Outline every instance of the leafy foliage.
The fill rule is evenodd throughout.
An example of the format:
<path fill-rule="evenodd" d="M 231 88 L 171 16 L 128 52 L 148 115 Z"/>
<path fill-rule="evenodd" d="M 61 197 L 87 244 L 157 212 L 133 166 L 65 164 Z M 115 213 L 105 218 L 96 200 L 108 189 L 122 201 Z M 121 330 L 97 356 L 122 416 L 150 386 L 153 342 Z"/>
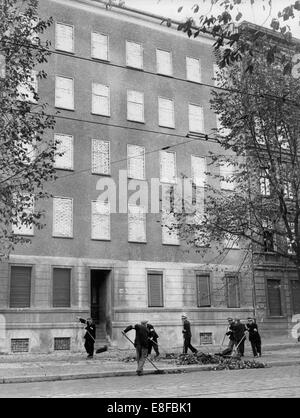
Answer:
<path fill-rule="evenodd" d="M 7 255 L 16 243 L 29 242 L 29 237 L 18 235 L 19 227 L 31 226 L 42 227 L 42 211 L 37 208 L 37 200 L 50 196 L 44 188 L 45 182 L 55 179 L 55 170 L 53 166 L 56 147 L 52 140 L 45 141 L 45 132 L 54 127 L 54 118 L 45 114 L 46 104 L 40 102 L 35 86 L 36 80 L 46 79 L 46 74 L 42 68 L 47 59 L 49 43 L 42 45 L 40 35 L 51 25 L 52 20 L 43 20 L 39 18 L 37 11 L 38 4 L 37 0 L 18 1 L 14 0 L 2 0 L 0 11 L 0 52 L 5 66 L 3 76 L 0 80 L 0 148 L 0 255 Z"/>

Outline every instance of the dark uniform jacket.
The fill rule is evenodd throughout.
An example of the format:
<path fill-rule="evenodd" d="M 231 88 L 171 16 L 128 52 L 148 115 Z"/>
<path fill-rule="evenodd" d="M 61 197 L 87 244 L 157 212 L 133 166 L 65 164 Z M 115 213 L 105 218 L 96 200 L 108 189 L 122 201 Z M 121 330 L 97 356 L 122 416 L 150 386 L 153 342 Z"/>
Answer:
<path fill-rule="evenodd" d="M 246 327 L 243 323 L 237 323 L 232 326 L 234 339 L 239 342 L 243 337 L 245 335 Z"/>
<path fill-rule="evenodd" d="M 149 331 L 147 327 L 141 324 L 135 324 L 134 326 L 130 325 L 124 329 L 125 334 L 126 333 L 130 330 L 135 329 L 136 333 L 135 339 L 134 343 L 135 347 L 140 346 L 146 348 L 148 348 L 149 340 Z"/>
<path fill-rule="evenodd" d="M 183 329 L 182 331 L 184 338 L 190 338 L 192 336 L 191 331 L 190 323 L 186 318 L 183 323 Z"/>
<path fill-rule="evenodd" d="M 234 339 L 234 338 L 233 323 L 232 325 L 231 323 L 228 327 L 228 329 L 226 333 L 226 334 L 229 338 L 229 339 L 233 341 Z"/>
<path fill-rule="evenodd" d="M 87 340 L 95 341 L 96 335 L 96 327 L 94 323 L 88 325 L 86 320 L 82 318 L 79 318 L 79 321 L 82 323 L 87 324 L 87 325 L 85 329 L 86 329 L 86 334 L 85 332 L 84 338 Z"/>
<path fill-rule="evenodd" d="M 159 337 L 154 328 L 151 324 L 147 324 L 147 326 L 149 333 L 149 338 L 156 342 Z"/>
<path fill-rule="evenodd" d="M 247 329 L 249 332 L 249 340 L 251 341 L 258 340 L 256 341 L 260 340 L 260 336 L 258 332 L 258 328 L 256 323 L 251 323 L 253 324 L 246 324 Z"/>

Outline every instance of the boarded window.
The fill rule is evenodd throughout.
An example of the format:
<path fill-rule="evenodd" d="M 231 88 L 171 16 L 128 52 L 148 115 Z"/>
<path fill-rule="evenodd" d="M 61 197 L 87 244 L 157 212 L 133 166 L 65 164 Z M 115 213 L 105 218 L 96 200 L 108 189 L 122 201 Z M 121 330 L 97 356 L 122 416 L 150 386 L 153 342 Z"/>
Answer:
<path fill-rule="evenodd" d="M 148 306 L 151 307 L 163 307 L 163 274 L 158 272 L 148 272 L 147 279 L 148 277 Z"/>
<path fill-rule="evenodd" d="M 141 45 L 137 43 L 126 41 L 126 65 L 132 67 L 140 69 L 144 68 L 143 67 L 143 49 Z"/>
<path fill-rule="evenodd" d="M 197 306 L 200 307 L 207 307 L 211 306 L 210 285 L 210 278 L 209 274 L 196 274 L 197 292 Z"/>
<path fill-rule="evenodd" d="M 281 301 L 281 284 L 280 280 L 267 279 L 267 291 L 268 301 L 269 315 L 272 316 L 281 316 L 282 314 Z"/>
<path fill-rule="evenodd" d="M 74 83 L 72 78 L 63 77 L 59 76 L 56 76 L 55 81 L 55 106 L 58 107 L 73 110 L 74 108 Z"/>
<path fill-rule="evenodd" d="M 191 104 L 189 104 L 189 131 L 192 132 L 198 132 L 203 133 L 204 129 L 203 116 L 203 110 L 202 106 L 195 105 Z"/>
<path fill-rule="evenodd" d="M 97 139 L 92 139 L 92 173 L 101 174 L 110 174 L 110 142 L 108 141 Z"/>
<path fill-rule="evenodd" d="M 55 40 L 55 48 L 59 50 L 70 52 L 74 52 L 74 30 L 73 26 L 60 23 L 56 23 Z"/>
<path fill-rule="evenodd" d="M 92 32 L 91 35 L 91 54 L 92 58 L 104 60 L 108 61 L 108 37 L 107 35 L 94 32 Z"/>
<path fill-rule="evenodd" d="M 292 302 L 293 314 L 300 314 L 300 284 L 299 280 L 292 280 L 291 283 L 291 290 Z"/>
<path fill-rule="evenodd" d="M 127 161 L 128 177 L 131 178 L 135 179 L 144 180 L 145 178 L 145 148 L 141 146 L 134 145 L 128 144 L 127 147 Z"/>
<path fill-rule="evenodd" d="M 96 83 L 92 83 L 92 113 L 106 116 L 110 116 L 110 88 L 107 86 L 100 84 Z"/>
<path fill-rule="evenodd" d="M 196 156 L 192 155 L 191 158 L 191 162 L 192 180 L 194 184 L 198 187 L 204 187 L 206 182 L 206 159 L 203 157 Z"/>
<path fill-rule="evenodd" d="M 163 244 L 172 245 L 180 245 L 180 242 L 178 228 L 178 222 L 176 217 L 173 212 L 169 213 L 170 212 L 162 212 L 162 242 Z"/>
<path fill-rule="evenodd" d="M 27 222 L 26 219 L 27 218 L 33 214 L 34 210 L 34 197 L 29 195 L 27 195 L 22 197 L 22 210 L 17 216 L 16 221 L 17 223 L 12 225 L 12 229 L 14 234 L 19 235 L 27 235 L 31 236 L 34 235 L 34 226 L 31 222 Z"/>
<path fill-rule="evenodd" d="M 102 202 L 98 201 L 92 201 L 92 207 L 91 205 L 92 212 L 91 216 L 92 220 L 91 229 L 91 238 L 99 240 L 110 240 L 110 207 L 109 203 Z"/>
<path fill-rule="evenodd" d="M 221 189 L 228 190 L 234 190 L 235 185 L 233 179 L 234 172 L 235 168 L 233 164 L 229 162 L 224 162 L 220 164 L 220 185 Z"/>
<path fill-rule="evenodd" d="M 4 55 L 0 54 L 0 79 L 4 79 L 6 75 L 6 59 Z"/>
<path fill-rule="evenodd" d="M 219 68 L 217 64 L 213 64 L 213 75 L 214 85 L 217 87 L 221 87 L 222 84 L 220 76 L 220 72 Z"/>
<path fill-rule="evenodd" d="M 58 237 L 73 237 L 73 199 L 69 198 L 54 197 L 53 202 L 53 236 Z"/>
<path fill-rule="evenodd" d="M 201 67 L 200 60 L 198 59 L 193 58 L 189 57 L 186 57 L 186 65 L 187 79 L 191 81 L 197 82 L 201 82 Z"/>
<path fill-rule="evenodd" d="M 58 169 L 74 170 L 73 169 L 73 137 L 72 135 L 60 134 L 55 134 L 54 136 L 54 140 L 57 145 L 56 146 L 56 153 L 54 167 Z"/>
<path fill-rule="evenodd" d="M 170 183 L 176 183 L 176 153 L 174 152 L 164 151 L 160 151 L 160 180 L 161 182 Z"/>
<path fill-rule="evenodd" d="M 139 206 L 129 205 L 128 208 L 128 241 L 135 242 L 146 242 L 146 216 L 145 209 Z"/>
<path fill-rule="evenodd" d="M 11 266 L 10 289 L 10 308 L 23 308 L 30 307 L 31 293 L 31 275 L 32 269 L 31 267 L 17 266 Z"/>
<path fill-rule="evenodd" d="M 127 119 L 133 121 L 144 122 L 144 94 L 141 92 L 131 90 L 127 90 Z"/>
<path fill-rule="evenodd" d="M 160 126 L 173 128 L 175 127 L 174 114 L 174 104 L 173 100 L 158 97 L 158 108 L 159 124 Z"/>
<path fill-rule="evenodd" d="M 227 294 L 227 307 L 230 308 L 239 308 L 240 306 L 239 293 L 239 277 L 236 275 L 229 275 L 231 276 L 226 276 Z"/>
<path fill-rule="evenodd" d="M 269 196 L 270 194 L 270 181 L 268 177 L 268 170 L 262 170 L 259 182 L 260 182 L 260 191 L 261 195 L 265 196 Z"/>
<path fill-rule="evenodd" d="M 171 52 L 158 49 L 156 50 L 157 66 L 157 73 L 171 76 L 173 71 L 172 70 L 172 57 Z"/>
<path fill-rule="evenodd" d="M 54 268 L 53 271 L 53 307 L 70 307 L 71 303 L 70 299 L 71 281 L 71 269 L 65 268 Z"/>

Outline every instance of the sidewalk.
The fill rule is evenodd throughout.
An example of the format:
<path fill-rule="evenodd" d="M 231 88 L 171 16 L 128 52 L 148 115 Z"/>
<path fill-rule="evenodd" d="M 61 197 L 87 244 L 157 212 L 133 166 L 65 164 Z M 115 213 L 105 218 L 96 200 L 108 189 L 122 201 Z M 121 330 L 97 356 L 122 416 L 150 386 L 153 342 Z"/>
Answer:
<path fill-rule="evenodd" d="M 136 363 L 134 359 L 135 350 L 120 350 L 111 348 L 106 352 L 95 355 L 92 360 L 87 360 L 85 352 L 79 353 L 57 352 L 50 354 L 18 354 L 0 355 L 0 383 L 15 383 L 81 379 L 120 376 L 128 376 L 135 375 L 136 367 Z M 255 360 L 263 363 L 268 367 L 290 365 L 300 365 L 300 343 L 278 343 L 274 342 L 263 345 L 263 356 Z M 167 359 L 162 351 L 162 358 L 154 359 L 150 357 L 157 368 L 162 373 L 179 373 L 195 371 L 214 370 L 215 365 L 211 364 L 203 365 L 177 365 L 175 359 Z M 203 346 L 197 348 L 205 353 L 214 353 L 220 351 L 220 347 L 216 346 Z M 144 374 L 149 374 L 158 373 L 156 369 L 146 360 Z M 247 345 L 244 360 L 254 360 L 249 347 Z"/>

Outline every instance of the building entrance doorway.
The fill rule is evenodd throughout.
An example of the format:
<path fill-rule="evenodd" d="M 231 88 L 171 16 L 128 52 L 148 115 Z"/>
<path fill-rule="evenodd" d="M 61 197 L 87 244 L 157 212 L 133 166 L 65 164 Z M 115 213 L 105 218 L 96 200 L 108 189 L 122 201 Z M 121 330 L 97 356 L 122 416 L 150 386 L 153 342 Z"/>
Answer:
<path fill-rule="evenodd" d="M 105 341 L 111 337 L 111 280 L 110 278 L 111 274 L 111 270 L 90 269 L 91 295 L 91 315 L 96 325 L 96 340 Z"/>

